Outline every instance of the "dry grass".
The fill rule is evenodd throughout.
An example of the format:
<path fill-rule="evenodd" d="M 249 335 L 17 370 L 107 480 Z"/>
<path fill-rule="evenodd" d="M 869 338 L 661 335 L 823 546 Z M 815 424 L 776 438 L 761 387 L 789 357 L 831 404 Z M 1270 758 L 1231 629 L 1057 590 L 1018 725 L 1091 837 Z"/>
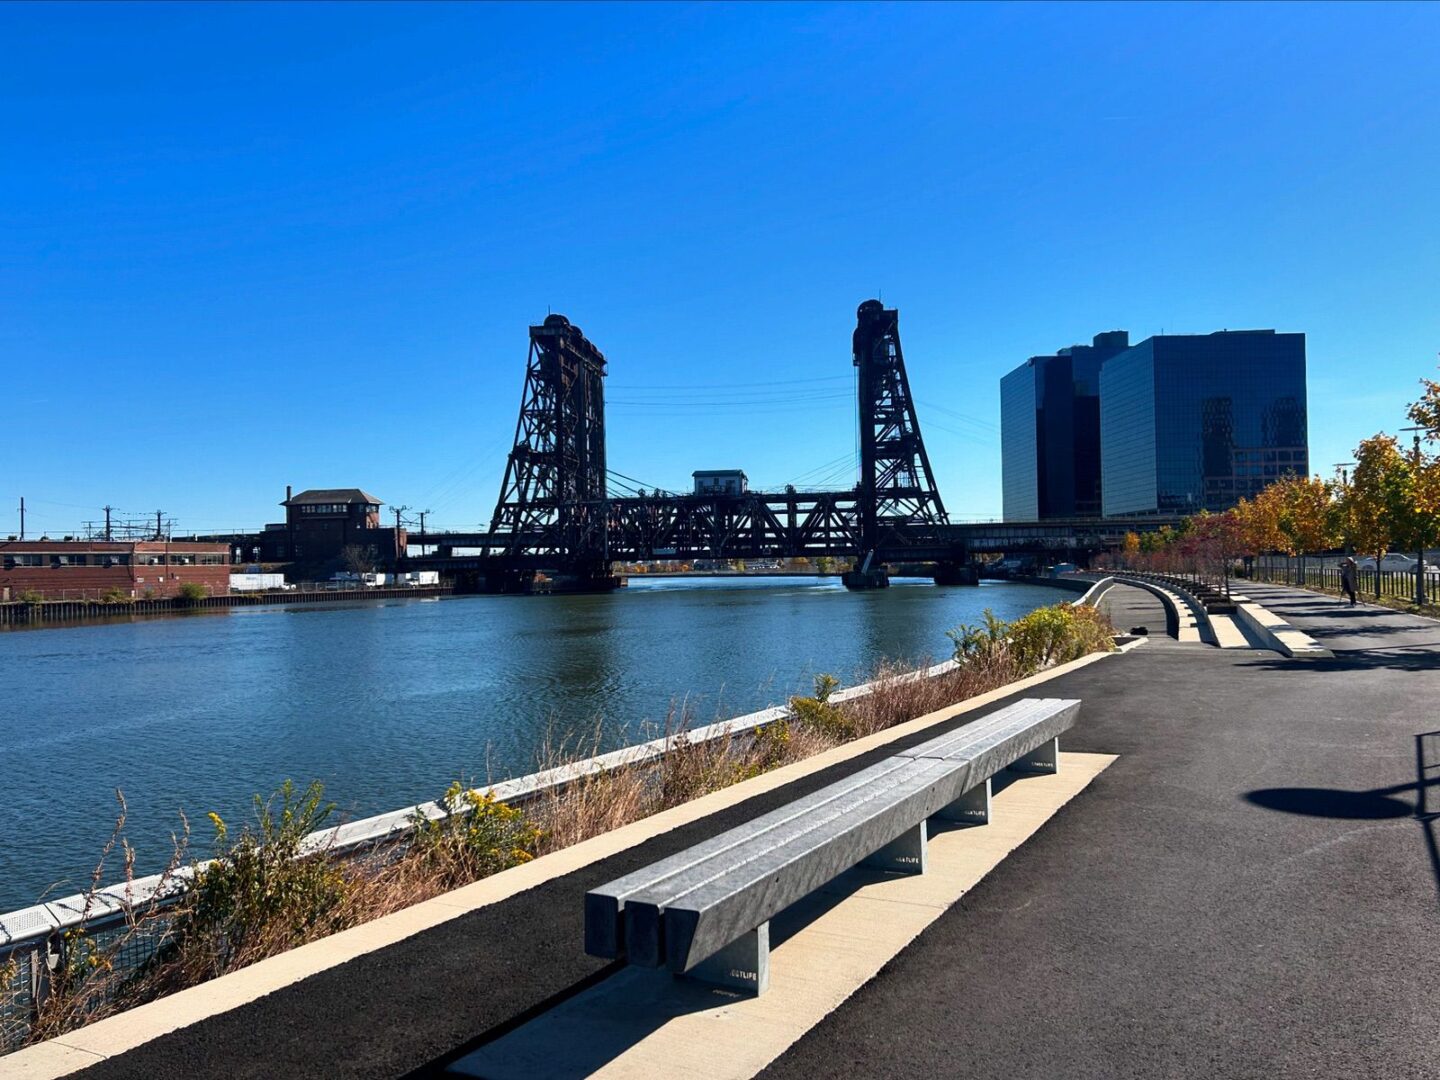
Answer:
<path fill-rule="evenodd" d="M 543 853 L 558 850 L 718 790 L 1006 685 L 1063 656 L 1103 647 L 1104 617 L 1089 611 L 1080 620 L 1084 642 L 1038 660 L 1022 635 L 1006 636 L 1021 623 L 964 629 L 955 639 L 966 660 L 958 669 L 925 679 L 922 665 L 881 664 L 869 676 L 873 691 L 838 705 L 828 700 L 835 681 L 822 675 L 815 696 L 791 698 L 791 716 L 750 731 L 724 730 L 709 739 L 693 739 L 694 718 L 687 706 L 673 707 L 664 725 L 671 747 L 660 756 L 584 775 L 562 786 L 547 788 L 520 811 L 453 784 L 441 801 L 453 810 L 438 821 L 420 820 L 406 840 L 355 856 L 322 851 L 303 854 L 300 839 L 324 826 L 332 811 L 315 785 L 299 796 L 287 786 L 267 803 L 257 802 L 256 822 L 234 839 L 216 815 L 216 862 L 189 865 L 194 880 L 183 881 L 189 831 L 178 837 L 166 877 L 181 893 L 178 904 L 138 903 L 126 908 L 121 929 L 94 936 L 77 929 L 66 934 L 65 960 L 23 1041 L 34 1043 L 169 992 L 190 986 L 354 925 L 392 913 Z M 546 741 L 537 765 L 541 770 L 561 768 L 601 754 L 606 743 L 599 725 L 580 739 Z M 124 856 L 126 882 L 133 880 L 133 855 L 122 836 L 125 819 L 123 801 L 115 832 L 96 867 L 88 896 L 97 896 L 106 862 L 118 848 Z M 126 953 L 159 941 L 152 959 L 138 968 L 120 963 Z"/>

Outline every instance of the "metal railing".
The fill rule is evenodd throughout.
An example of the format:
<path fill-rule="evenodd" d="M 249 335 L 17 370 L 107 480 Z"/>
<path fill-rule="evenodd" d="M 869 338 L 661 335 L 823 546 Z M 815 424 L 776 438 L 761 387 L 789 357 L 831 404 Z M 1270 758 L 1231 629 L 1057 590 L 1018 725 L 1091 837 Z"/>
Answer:
<path fill-rule="evenodd" d="M 1334 556 L 1287 557 L 1283 556 L 1262 556 L 1254 559 L 1248 576 L 1253 580 L 1265 583 L 1306 587 L 1338 594 L 1343 593 L 1340 567 L 1334 563 Z M 1417 593 L 1417 580 L 1420 570 L 1392 570 L 1361 566 L 1358 571 L 1357 592 L 1361 598 L 1385 598 L 1406 602 L 1413 601 Z M 1440 599 L 1440 570 L 1426 570 L 1425 575 L 1425 592 L 1431 604 Z"/>

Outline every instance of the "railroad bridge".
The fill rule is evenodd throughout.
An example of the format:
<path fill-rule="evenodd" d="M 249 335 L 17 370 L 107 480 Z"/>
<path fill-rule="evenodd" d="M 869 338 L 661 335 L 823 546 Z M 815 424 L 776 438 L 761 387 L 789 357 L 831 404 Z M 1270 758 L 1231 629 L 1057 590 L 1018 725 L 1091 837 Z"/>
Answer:
<path fill-rule="evenodd" d="M 465 591 L 532 592 L 541 573 L 552 591 L 604 591 L 622 584 L 611 568 L 615 561 L 848 557 L 856 564 L 843 578 L 848 588 L 882 588 L 889 583 L 889 564 L 928 563 L 941 584 L 975 584 L 979 575 L 973 557 L 986 552 L 1040 551 L 1071 554 L 1114 546 L 1130 525 L 1123 522 L 1074 522 L 955 524 L 949 519 L 935 481 L 910 392 L 895 310 L 871 299 L 860 304 L 852 340 L 860 434 L 858 483 L 850 490 L 680 494 L 637 490 L 606 465 L 604 396 L 607 359 L 566 317 L 554 313 L 529 331 L 530 348 L 516 434 L 488 532 L 410 534 L 409 543 L 434 552 L 405 559 L 410 568 L 439 569 Z M 630 487 L 628 494 L 613 495 L 612 486 Z M 1140 528 L 1157 527 L 1150 518 Z"/>

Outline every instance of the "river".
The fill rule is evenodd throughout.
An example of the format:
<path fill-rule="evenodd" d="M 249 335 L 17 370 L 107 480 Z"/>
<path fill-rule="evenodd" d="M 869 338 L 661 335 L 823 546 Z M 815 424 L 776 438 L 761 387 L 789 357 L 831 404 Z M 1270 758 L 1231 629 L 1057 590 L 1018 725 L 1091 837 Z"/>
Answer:
<path fill-rule="evenodd" d="M 0 912 L 81 890 L 114 823 L 117 787 L 129 803 L 128 834 L 137 851 L 137 874 L 160 869 L 182 809 L 196 828 L 192 854 L 209 854 L 208 810 L 237 823 L 248 819 L 252 793 L 268 793 L 287 777 L 301 785 L 319 778 L 345 817 L 361 817 L 437 797 L 453 778 L 480 781 L 531 772 L 547 735 L 583 740 L 603 722 L 607 748 L 655 735 L 673 704 L 688 707 L 697 724 L 758 709 L 810 688 L 815 673 L 833 673 L 849 685 L 883 658 L 911 661 L 949 656 L 945 629 L 980 620 L 985 607 L 1008 619 L 1068 595 L 1042 586 L 988 582 L 977 588 L 945 588 L 903 579 L 886 590 L 850 593 L 833 578 L 633 579 L 630 588 L 606 596 L 469 597 L 266 607 L 0 633 L 0 761 Z M 103 873 L 107 882 L 120 878 L 119 858 Z"/>

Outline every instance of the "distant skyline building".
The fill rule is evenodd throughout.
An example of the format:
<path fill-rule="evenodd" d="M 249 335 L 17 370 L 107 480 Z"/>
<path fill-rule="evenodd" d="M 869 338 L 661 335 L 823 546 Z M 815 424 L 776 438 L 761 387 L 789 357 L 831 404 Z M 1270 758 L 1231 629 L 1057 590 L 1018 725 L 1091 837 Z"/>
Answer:
<path fill-rule="evenodd" d="M 1150 338 L 1105 361 L 1100 374 L 1100 411 L 1103 511 L 1106 516 L 1129 514 L 1190 514 L 1202 510 L 1223 511 L 1283 476 L 1309 474 L 1305 336 L 1299 333 L 1280 334 L 1272 330 L 1224 331 L 1203 335 L 1169 335 Z"/>
<path fill-rule="evenodd" d="M 1075 345 L 1058 350 L 1054 355 L 1031 357 L 1001 380 L 1003 518 L 1009 522 L 1099 516 L 1102 506 L 1099 382 L 1103 362 L 1128 348 L 1129 331 L 1117 330 L 1094 335 L 1091 345 Z"/>
<path fill-rule="evenodd" d="M 1158 335 L 1131 347 L 1126 330 L 1097 334 L 1091 346 L 1074 346 L 1028 360 L 1001 379 L 1003 514 L 1006 521 L 1037 521 L 1071 517 L 1194 513 L 1224 510 L 1282 476 L 1309 474 L 1304 335 L 1255 330 L 1217 332 L 1206 335 Z"/>

